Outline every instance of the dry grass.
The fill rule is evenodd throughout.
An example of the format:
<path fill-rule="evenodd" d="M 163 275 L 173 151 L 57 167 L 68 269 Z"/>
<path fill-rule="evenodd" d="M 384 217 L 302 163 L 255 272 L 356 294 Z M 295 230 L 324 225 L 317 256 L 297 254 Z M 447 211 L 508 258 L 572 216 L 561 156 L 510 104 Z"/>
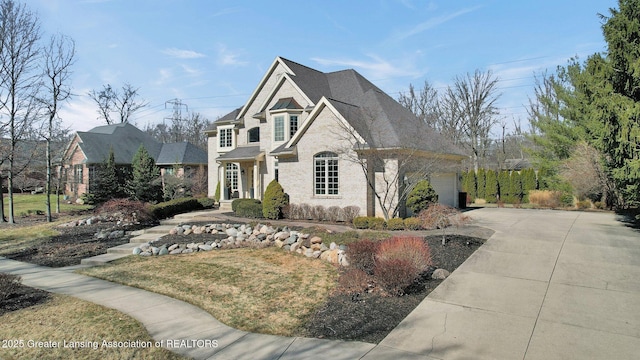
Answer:
<path fill-rule="evenodd" d="M 184 255 L 156 257 L 129 257 L 107 266 L 83 270 L 81 273 L 159 293 L 188 302 L 203 309 L 227 325 L 245 331 L 287 336 L 292 336 L 314 310 L 325 302 L 337 281 L 337 270 L 328 263 L 291 254 L 276 248 L 256 249 L 244 248 Z"/>
<path fill-rule="evenodd" d="M 132 318 L 117 311 L 69 297 L 58 295 L 53 295 L 52 300 L 44 304 L 8 313 L 0 317 L 0 321 L 3 325 L 0 329 L 0 339 L 5 340 L 11 339 L 24 341 L 22 348 L 2 348 L 0 352 L 2 359 L 136 359 L 183 359 L 166 349 L 153 347 L 145 349 L 133 348 L 101 348 L 102 341 L 153 341 L 142 325 Z M 63 347 L 65 342 L 98 342 L 100 346 L 96 350 L 90 347 L 79 349 Z M 29 347 L 29 340 L 58 343 L 61 347 L 57 349 L 39 347 Z"/>
<path fill-rule="evenodd" d="M 529 203 L 544 207 L 555 208 L 560 207 L 560 199 L 561 193 L 560 191 L 540 190 L 530 190 L 529 195 Z"/>
<path fill-rule="evenodd" d="M 15 251 L 23 248 L 30 247 L 41 242 L 48 237 L 60 234 L 54 228 L 55 225 L 62 222 L 57 222 L 55 223 L 44 223 L 36 225 L 23 227 L 6 227 L 1 229 L 0 234 L 0 255 L 15 252 Z"/>

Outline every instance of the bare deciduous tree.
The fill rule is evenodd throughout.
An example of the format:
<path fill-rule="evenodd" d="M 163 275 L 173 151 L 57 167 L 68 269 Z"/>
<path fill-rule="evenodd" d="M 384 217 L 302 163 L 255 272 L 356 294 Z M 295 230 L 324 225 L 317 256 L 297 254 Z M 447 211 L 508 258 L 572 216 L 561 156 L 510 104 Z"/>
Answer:
<path fill-rule="evenodd" d="M 16 168 L 15 156 L 18 144 L 30 130 L 38 110 L 36 98 L 40 83 L 38 68 L 38 63 L 41 53 L 38 45 L 41 35 L 39 18 L 23 4 L 19 4 L 12 0 L 3 0 L 0 4 L 0 67 L 0 108 L 2 121 L 1 130 L 9 135 L 6 157 L 7 167 L 9 214 L 9 222 L 14 224 L 13 189 L 14 176 L 21 170 Z"/>
<path fill-rule="evenodd" d="M 412 84 L 410 84 L 408 93 L 401 92 L 398 99 L 399 103 L 409 110 L 427 125 L 433 128 L 439 128 L 441 119 L 438 103 L 438 93 L 436 89 L 432 87 L 430 83 L 425 80 L 423 88 L 418 93 Z"/>
<path fill-rule="evenodd" d="M 117 120 L 113 118 L 113 113 L 117 114 L 120 123 L 130 122 L 129 121 L 132 114 L 148 105 L 148 103 L 139 98 L 138 88 L 134 88 L 131 84 L 125 83 L 121 91 L 115 90 L 110 84 L 104 85 L 101 91 L 91 90 L 88 94 L 91 99 L 95 102 L 98 108 L 99 119 L 103 119 L 108 125 L 115 124 Z"/>
<path fill-rule="evenodd" d="M 501 95 L 497 93 L 498 79 L 494 77 L 491 71 L 483 72 L 476 70 L 473 75 L 467 74 L 463 77 L 456 77 L 452 86 L 448 87 L 443 100 L 447 105 L 447 109 L 442 115 L 451 117 L 448 122 L 456 124 L 463 134 L 464 138 L 461 143 L 469 148 L 474 169 L 477 172 L 479 165 L 479 159 L 484 156 L 488 146 L 490 132 L 497 119 L 496 117 L 499 113 L 495 103 Z"/>
<path fill-rule="evenodd" d="M 44 82 L 43 87 L 44 93 L 40 100 L 45 108 L 46 122 L 44 131 L 42 135 L 46 142 L 46 181 L 45 185 L 46 201 L 46 213 L 47 221 L 52 221 L 50 199 L 52 176 L 52 142 L 58 134 L 61 127 L 61 123 L 58 117 L 58 112 L 60 107 L 63 102 L 70 98 L 71 94 L 70 82 L 71 68 L 74 62 L 75 52 L 75 43 L 71 38 L 58 34 L 51 37 L 48 45 L 44 50 L 44 67 L 43 72 Z M 57 202 L 59 205 L 59 196 Z"/>

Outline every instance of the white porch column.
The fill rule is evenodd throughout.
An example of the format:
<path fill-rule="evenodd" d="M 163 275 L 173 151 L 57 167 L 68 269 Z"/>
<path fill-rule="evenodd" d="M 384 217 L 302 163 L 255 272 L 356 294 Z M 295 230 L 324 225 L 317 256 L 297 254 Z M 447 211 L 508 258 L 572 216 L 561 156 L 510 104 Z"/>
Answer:
<path fill-rule="evenodd" d="M 218 168 L 218 172 L 220 184 L 221 200 L 228 200 L 226 183 L 226 163 L 222 162 L 220 167 Z"/>
<path fill-rule="evenodd" d="M 253 192 L 254 198 L 259 199 L 261 199 L 261 195 L 259 189 L 259 182 L 258 184 L 259 178 L 259 165 L 258 167 L 259 161 L 255 159 L 253 166 L 253 174 L 252 172 L 253 178 Z"/>

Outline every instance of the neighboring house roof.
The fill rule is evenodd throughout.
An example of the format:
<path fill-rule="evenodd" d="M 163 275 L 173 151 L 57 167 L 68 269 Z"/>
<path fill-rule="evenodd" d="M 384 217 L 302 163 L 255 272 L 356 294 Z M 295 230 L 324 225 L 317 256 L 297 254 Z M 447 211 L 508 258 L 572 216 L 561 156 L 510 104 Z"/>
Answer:
<path fill-rule="evenodd" d="M 411 147 L 426 151 L 458 155 L 463 155 L 463 151 L 429 127 L 403 106 L 353 69 L 324 73 L 278 56 L 270 72 L 279 63 L 291 71 L 288 76 L 310 101 L 316 106 L 323 101 L 329 101 L 333 107 L 366 142 L 365 147 L 378 148 Z M 270 110 L 279 109 L 303 109 L 291 98 L 280 99 Z M 226 122 L 235 114 L 236 120 L 243 115 L 242 107 L 213 123 L 213 128 L 221 123 Z M 271 154 L 281 152 L 286 149 L 276 149 Z M 245 106 L 254 101 L 252 96 Z"/>
<path fill-rule="evenodd" d="M 102 163 L 109 157 L 110 148 L 114 150 L 115 164 L 131 164 L 133 158 L 142 144 L 159 165 L 190 164 L 207 164 L 207 155 L 205 151 L 188 142 L 168 144 L 164 144 L 156 140 L 150 135 L 128 123 L 119 123 L 121 124 L 108 125 L 96 127 L 86 132 L 76 132 L 79 139 L 78 145 L 86 157 L 85 163 L 90 164 Z"/>
<path fill-rule="evenodd" d="M 208 160 L 206 152 L 192 144 L 188 142 L 182 142 L 176 143 L 163 144 L 161 151 L 156 161 L 156 165 L 171 165 L 178 164 L 201 165 L 206 165 Z"/>
<path fill-rule="evenodd" d="M 142 144 L 152 157 L 156 160 L 161 150 L 162 144 L 158 142 L 150 135 L 145 133 L 129 123 L 121 123 L 119 124 L 101 126 L 94 128 L 86 132 L 77 132 L 77 136 L 81 139 L 79 145 L 86 157 L 86 163 L 90 164 L 101 163 L 107 159 L 111 148 L 113 148 L 115 160 L 116 164 L 130 164 L 135 154 Z"/>
<path fill-rule="evenodd" d="M 532 166 L 531 162 L 527 159 L 523 158 L 519 159 L 515 158 L 517 159 L 506 159 L 504 164 L 503 166 L 503 170 L 515 170 L 517 171 L 529 168 L 533 167 Z"/>

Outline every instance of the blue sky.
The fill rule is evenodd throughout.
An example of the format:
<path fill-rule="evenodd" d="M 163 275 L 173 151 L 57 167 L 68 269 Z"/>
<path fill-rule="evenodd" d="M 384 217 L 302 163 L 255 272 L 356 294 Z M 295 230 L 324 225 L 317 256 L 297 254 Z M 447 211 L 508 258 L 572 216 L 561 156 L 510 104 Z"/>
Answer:
<path fill-rule="evenodd" d="M 520 119 L 523 125 L 527 123 L 525 106 L 533 91 L 534 72 L 553 71 L 577 54 L 583 60 L 589 55 L 606 49 L 598 13 L 609 15 L 609 7 L 617 7 L 616 0 L 549 0 L 527 1 L 501 0 L 468 1 L 370 0 L 339 1 L 157 0 L 28 0 L 27 5 L 39 15 L 45 35 L 60 32 L 75 39 L 77 55 L 72 84 L 75 97 L 60 111 L 64 123 L 75 131 L 85 131 L 102 123 L 97 117 L 96 107 L 86 94 L 92 89 L 101 89 L 107 83 L 117 87 L 130 82 L 150 105 L 132 118 L 139 127 L 160 122 L 171 115 L 171 106 L 164 103 L 169 100 L 179 98 L 192 112 L 198 112 L 213 120 L 244 104 L 277 55 L 325 72 L 353 68 L 396 99 L 411 83 L 420 89 L 426 80 L 443 92 L 453 77 L 490 69 L 499 79 L 501 117 L 509 124 Z"/>

